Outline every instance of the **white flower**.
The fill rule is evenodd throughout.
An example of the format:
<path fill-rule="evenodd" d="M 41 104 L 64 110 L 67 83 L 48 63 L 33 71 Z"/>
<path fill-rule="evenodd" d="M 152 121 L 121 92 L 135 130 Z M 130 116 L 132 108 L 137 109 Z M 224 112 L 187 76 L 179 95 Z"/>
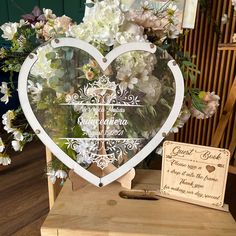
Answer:
<path fill-rule="evenodd" d="M 56 171 L 53 169 L 51 169 L 48 173 L 47 171 L 47 175 L 52 183 L 54 184 L 55 183 L 57 178 L 60 179 L 64 180 L 65 179 L 67 178 L 67 173 L 63 170 L 56 170 Z"/>
<path fill-rule="evenodd" d="M 5 131 L 6 129 L 7 133 L 11 133 L 15 131 L 15 128 L 10 127 L 12 126 L 5 125 L 4 128 Z"/>
<path fill-rule="evenodd" d="M 80 164 L 86 164 L 84 165 L 91 164 L 92 162 L 92 158 L 91 153 L 96 153 L 97 147 L 97 146 L 96 142 L 92 141 L 83 141 L 81 140 L 75 151 L 76 151 L 77 155 L 77 162 Z"/>
<path fill-rule="evenodd" d="M 124 67 L 129 67 L 129 70 L 131 70 L 134 77 L 144 81 L 148 80 L 148 75 L 153 73 L 152 72 L 157 61 L 156 56 L 150 53 L 141 51 L 132 51 L 134 52 L 129 52 L 124 54 L 120 56 L 116 59 L 117 65 L 117 70 L 119 73 L 119 70 L 125 70 L 121 68 Z"/>
<path fill-rule="evenodd" d="M 226 24 L 228 20 L 228 18 L 227 14 L 224 14 L 221 19 L 222 24 Z"/>
<path fill-rule="evenodd" d="M 98 137 L 97 133 L 98 131 L 98 112 L 95 112 L 91 109 L 87 110 L 89 111 L 83 111 L 79 118 L 78 119 L 78 124 L 80 125 L 83 132 L 90 137 Z M 90 123 L 84 121 L 91 121 Z M 75 108 L 76 110 L 76 107 Z M 92 122 L 93 121 L 95 122 Z"/>
<path fill-rule="evenodd" d="M 37 102 L 40 101 L 41 97 L 41 94 L 43 89 L 42 85 L 38 83 L 34 84 L 34 82 L 30 80 L 26 81 L 28 82 L 28 92 L 31 93 L 33 101 Z"/>
<path fill-rule="evenodd" d="M 0 153 L 4 151 L 5 147 L 5 146 L 1 137 L 0 138 Z"/>
<path fill-rule="evenodd" d="M 9 133 L 13 132 L 14 131 L 16 130 L 10 126 L 12 126 L 11 121 L 14 120 L 15 116 L 15 112 L 12 110 L 8 110 L 4 115 L 3 113 L 2 119 L 2 123 L 4 126 L 4 130 L 5 130 Z"/>
<path fill-rule="evenodd" d="M 55 13 L 54 15 L 51 9 L 47 9 L 43 8 L 43 12 L 45 17 L 47 20 L 51 19 L 55 19 L 56 17 Z"/>
<path fill-rule="evenodd" d="M 234 43 L 236 43 L 236 33 L 234 33 L 232 37 L 233 44 Z"/>
<path fill-rule="evenodd" d="M 132 51 L 134 52 L 129 52 L 122 55 L 116 59 L 117 65 L 116 69 L 117 71 L 117 79 L 121 81 L 120 86 L 121 90 L 124 90 L 128 88 L 133 89 L 136 84 L 147 81 L 152 74 L 152 72 L 156 63 L 156 59 L 155 55 L 149 54 L 151 53 L 136 51 Z M 145 88 L 148 84 L 144 84 Z"/>
<path fill-rule="evenodd" d="M 11 164 L 11 160 L 8 155 L 4 154 L 1 154 L 0 152 L 0 164 L 2 164 L 4 166 Z"/>
<path fill-rule="evenodd" d="M 182 108 L 180 113 L 174 125 L 170 131 L 172 133 L 178 133 L 180 128 L 182 128 L 184 125 L 189 119 L 191 115 L 191 114 L 188 108 L 184 105 Z"/>
<path fill-rule="evenodd" d="M 155 152 L 157 152 L 155 153 L 161 156 L 163 155 L 163 146 L 161 146 L 157 148 Z"/>
<path fill-rule="evenodd" d="M 56 174 L 55 170 L 51 169 L 53 170 L 49 170 L 51 171 L 47 172 L 47 175 L 52 183 L 54 184 L 56 181 L 56 179 L 55 172 Z"/>
<path fill-rule="evenodd" d="M 117 75 L 117 79 L 121 81 L 119 85 L 121 90 L 123 90 L 121 91 L 128 89 L 126 88 L 133 89 L 134 87 L 134 85 L 138 83 L 138 79 L 135 77 L 133 75 L 130 67 L 127 66 L 126 68 L 125 66 L 123 67 L 119 70 L 118 69 Z"/>
<path fill-rule="evenodd" d="M 19 28 L 23 27 L 21 26 L 29 25 L 29 22 L 24 20 L 25 19 L 20 19 L 19 24 Z"/>
<path fill-rule="evenodd" d="M 170 3 L 167 8 L 168 11 L 170 11 L 174 12 L 178 10 L 177 5 Z"/>
<path fill-rule="evenodd" d="M 149 81 L 145 81 L 139 80 L 139 82 L 137 86 L 139 90 L 146 94 L 144 98 L 145 102 L 151 105 L 155 105 L 158 101 L 160 97 L 162 88 L 161 84 L 159 80 L 159 79 L 152 75 L 151 75 L 148 80 Z"/>
<path fill-rule="evenodd" d="M 11 97 L 11 93 L 9 88 L 8 87 L 6 82 L 2 82 L 2 85 L 0 87 L 0 92 L 5 95 L 2 97 L 1 97 L 0 101 L 3 102 L 5 102 L 6 105 L 9 101 L 9 97 Z"/>
<path fill-rule="evenodd" d="M 17 31 L 18 26 L 19 28 L 19 23 L 13 23 L 9 22 L 4 24 L 0 27 L 3 32 L 2 37 L 6 39 L 7 40 L 12 40 Z"/>
<path fill-rule="evenodd" d="M 17 140 L 13 140 L 11 143 L 14 150 L 17 151 L 22 151 L 23 147 L 22 142 Z"/>
<path fill-rule="evenodd" d="M 54 51 L 54 49 L 49 45 L 51 44 L 47 44 L 38 48 L 36 53 L 38 59 L 31 69 L 31 74 L 37 77 L 38 76 L 40 76 L 45 79 L 49 79 L 54 76 L 56 75 L 61 76 L 63 75 L 63 71 L 58 69 L 55 69 L 51 67 L 51 59 L 49 59 L 45 56 L 49 53 Z"/>
<path fill-rule="evenodd" d="M 120 44 L 124 44 L 130 42 L 145 42 L 147 37 L 144 34 L 143 28 L 135 24 L 130 22 L 126 22 L 120 29 L 118 33 L 117 31 L 116 37 L 116 41 Z"/>
<path fill-rule="evenodd" d="M 69 36 L 83 40 L 87 42 L 91 42 L 93 40 L 93 36 L 88 27 L 85 23 L 82 23 L 78 25 L 74 25 L 70 26 L 68 32 L 67 31 L 66 35 Z"/>
<path fill-rule="evenodd" d="M 14 138 L 15 140 L 19 141 L 23 141 L 24 137 L 21 131 L 20 130 L 16 130 L 13 132 Z"/>
<path fill-rule="evenodd" d="M 169 24 L 168 31 L 168 37 L 172 39 L 178 38 L 180 33 L 179 28 L 176 26 L 172 24 L 170 26 Z"/>
<path fill-rule="evenodd" d="M 63 170 L 57 170 L 55 173 L 56 178 L 62 179 L 66 179 L 67 177 L 67 173 Z"/>
<path fill-rule="evenodd" d="M 84 40 L 88 42 L 97 41 L 108 46 L 114 45 L 115 41 L 116 35 L 125 18 L 123 13 L 120 8 L 120 1 L 116 0 L 104 0 L 96 3 L 93 8 L 91 8 L 88 15 L 84 17 L 83 22 L 79 25 L 72 25 L 66 35 Z"/>
<path fill-rule="evenodd" d="M 234 11 L 236 11 L 236 0 L 232 0 L 232 6 L 234 6 Z"/>

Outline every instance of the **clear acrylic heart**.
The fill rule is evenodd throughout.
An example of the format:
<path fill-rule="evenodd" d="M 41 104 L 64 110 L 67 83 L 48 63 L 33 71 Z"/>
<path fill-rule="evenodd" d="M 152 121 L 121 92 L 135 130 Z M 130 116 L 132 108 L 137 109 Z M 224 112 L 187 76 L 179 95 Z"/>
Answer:
<path fill-rule="evenodd" d="M 83 41 L 70 38 L 60 38 L 43 45 L 29 55 L 22 66 L 19 77 L 19 95 L 22 108 L 28 121 L 40 139 L 52 152 L 57 158 L 83 178 L 97 186 L 106 185 L 119 178 L 139 163 L 155 149 L 172 127 L 178 115 L 182 105 L 184 90 L 184 85 L 181 71 L 173 59 L 165 52 L 150 43 L 130 43 L 116 47 L 104 57 L 94 46 Z M 100 172 L 94 173 L 90 171 L 90 166 L 95 166 Z M 106 171 L 111 165 L 113 170 L 110 174 Z"/>

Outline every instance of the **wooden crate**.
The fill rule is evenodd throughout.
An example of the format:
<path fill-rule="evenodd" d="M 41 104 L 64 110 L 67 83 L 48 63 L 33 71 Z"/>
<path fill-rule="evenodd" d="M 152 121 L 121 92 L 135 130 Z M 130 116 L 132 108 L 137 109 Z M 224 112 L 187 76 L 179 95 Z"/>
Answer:
<path fill-rule="evenodd" d="M 96 236 L 122 236 L 127 235 L 131 236 L 166 235 L 179 235 L 183 236 L 204 235 L 210 236 L 221 235 L 236 235 L 236 225 L 230 213 L 215 210 L 163 198 L 156 200 L 138 200 L 124 199 L 119 196 L 120 192 L 126 190 L 121 188 L 119 184 L 115 182 L 103 188 L 98 188 L 89 184 L 82 189 L 76 192 L 72 192 L 71 188 L 71 184 L 68 180 L 64 186 L 41 229 L 41 236 Z M 134 182 L 134 191 L 146 192 L 143 190 L 155 190 L 159 187 L 160 179 L 160 171 L 146 171 L 142 170 L 137 172 Z"/>

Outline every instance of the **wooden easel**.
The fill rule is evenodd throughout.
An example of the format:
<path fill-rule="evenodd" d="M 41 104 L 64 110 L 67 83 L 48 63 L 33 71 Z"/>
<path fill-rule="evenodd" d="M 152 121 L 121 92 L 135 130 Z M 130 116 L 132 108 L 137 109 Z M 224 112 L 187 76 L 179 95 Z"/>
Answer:
<path fill-rule="evenodd" d="M 69 173 L 69 177 L 72 183 L 72 191 L 76 191 L 82 188 L 89 183 L 84 179 L 78 175 L 72 170 L 70 170 Z M 100 169 L 94 162 L 88 169 L 88 171 L 99 177 L 103 177 L 101 176 L 107 175 L 112 172 L 117 168 L 111 163 L 105 168 L 104 169 Z M 107 155 L 107 153 L 105 145 L 105 141 L 106 125 L 105 126 L 103 121 L 102 123 L 99 123 L 99 131 L 100 133 L 99 137 L 100 139 L 98 147 L 98 154 L 101 155 Z M 48 177 L 49 200 L 50 210 L 54 203 L 56 198 L 59 193 L 61 189 L 61 187 L 57 182 L 53 185 Z M 131 189 L 132 181 L 133 180 L 135 176 L 135 171 L 133 167 L 131 170 L 124 175 L 118 179 L 116 181 L 120 183 L 122 188 L 123 187 L 127 189 Z M 99 108 L 100 108 L 98 113 L 99 119 L 99 121 L 103 120 L 104 122 L 106 118 L 105 103 L 106 96 L 104 95 L 100 95 L 99 100 L 100 105 Z M 53 160 L 52 159 L 52 154 L 46 147 L 46 151 L 47 163 L 48 163 Z M 103 186 L 101 182 L 101 187 Z"/>
<path fill-rule="evenodd" d="M 224 107 L 221 117 L 215 132 L 212 139 L 211 146 L 218 147 L 225 131 L 227 125 L 231 116 L 234 112 L 233 113 L 234 106 L 236 102 L 236 77 L 235 77 L 231 88 L 225 104 Z M 229 146 L 229 150 L 231 154 L 231 159 L 233 158 L 233 154 L 236 148 L 236 130 L 233 130 L 233 133 L 231 141 Z M 236 44 L 234 43 L 232 44 L 220 44 L 218 48 L 218 50 L 223 50 L 225 51 L 232 50 L 236 51 Z M 236 174 L 236 161 L 235 159 L 233 165 L 229 165 L 229 172 L 235 174 Z"/>
<path fill-rule="evenodd" d="M 103 124 L 106 119 L 106 112 L 105 108 L 106 100 L 106 94 L 104 95 L 99 95 L 99 103 L 102 105 L 99 105 L 99 111 L 98 113 L 99 121 L 103 121 L 102 123 L 99 123 L 99 134 L 100 132 L 99 138 L 100 138 L 98 150 L 98 154 L 102 156 L 107 155 L 107 151 L 105 145 L 106 129 L 106 125 Z M 93 163 L 89 169 L 87 170 L 89 171 L 97 176 L 101 177 L 110 173 L 114 171 L 116 168 L 111 162 L 106 168 L 102 169 L 98 168 L 96 164 Z M 72 187 L 73 191 L 75 191 L 81 188 L 87 184 L 87 181 L 82 178 L 75 173 L 75 172 L 71 170 L 69 174 L 69 177 L 72 183 Z M 117 180 L 121 185 L 123 187 L 129 189 L 131 189 L 132 180 L 133 180 L 135 176 L 135 171 L 133 167 L 130 171 Z M 102 182 L 101 184 L 100 188 L 101 186 L 102 188 Z"/>
<path fill-rule="evenodd" d="M 60 181 L 57 180 L 54 184 L 50 181 L 49 176 L 48 179 L 48 183 L 49 201 L 49 205 L 50 209 L 51 209 L 57 197 L 61 190 L 62 186 L 60 185 Z M 72 170 L 70 170 L 69 173 L 69 177 L 72 183 L 72 189 L 73 191 L 77 191 L 78 189 L 82 188 L 88 184 L 88 182 L 79 176 Z M 123 187 L 127 189 L 131 189 L 132 181 L 133 180 L 135 176 L 135 172 L 134 168 L 127 173 L 123 176 L 116 180 L 118 182 L 122 185 L 120 186 Z M 46 148 L 46 159 L 47 163 L 51 162 L 53 157 L 53 155 L 47 147 Z M 115 170 L 116 167 L 110 164 L 104 171 L 104 174 L 107 174 Z M 88 170 L 95 174 L 98 170 L 99 169 L 95 166 L 97 165 L 92 165 Z"/>

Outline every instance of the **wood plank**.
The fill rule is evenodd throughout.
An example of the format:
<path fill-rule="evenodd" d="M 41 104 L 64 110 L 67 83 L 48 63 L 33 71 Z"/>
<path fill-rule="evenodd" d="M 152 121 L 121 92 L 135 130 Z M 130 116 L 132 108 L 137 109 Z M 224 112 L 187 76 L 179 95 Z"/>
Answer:
<path fill-rule="evenodd" d="M 0 207 L 1 211 L 0 220 L 0 235 L 10 235 L 26 225 L 37 219 L 48 212 L 48 195 L 45 183 L 42 179 L 42 175 L 38 176 L 31 176 L 32 179 L 19 183 L 13 188 L 8 189 L 1 193 L 1 199 Z"/>
<path fill-rule="evenodd" d="M 49 177 L 47 178 L 48 186 L 49 203 L 49 208 L 51 209 L 61 189 L 61 187 L 58 180 L 53 184 L 50 179 Z M 53 157 L 53 155 L 47 147 L 46 148 L 46 161 L 47 165 L 52 161 Z"/>
<path fill-rule="evenodd" d="M 227 99 L 222 115 L 215 133 L 212 139 L 212 141 L 211 145 L 215 147 L 218 147 L 219 145 L 224 132 L 227 124 L 232 113 L 233 108 L 236 101 L 236 78 L 235 76 L 234 82 L 230 90 L 230 92 Z"/>
<path fill-rule="evenodd" d="M 0 234 L 5 236 L 12 235 L 23 227 L 37 220 L 48 212 L 48 196 L 46 180 L 44 177 L 45 161 L 44 146 L 39 143 L 31 143 L 31 145 L 27 145 L 24 152 L 15 155 L 17 156 L 12 156 L 13 165 L 5 167 L 1 167 L 0 176 L 1 180 L 0 191 Z M 38 231 L 39 233 L 39 226 Z"/>
<path fill-rule="evenodd" d="M 163 198 L 155 201 L 123 199 L 119 195 L 120 191 L 125 190 L 117 183 L 113 183 L 101 189 L 91 185 L 86 186 L 77 192 L 71 191 L 71 183 L 67 180 L 53 208 L 49 214 L 41 229 L 42 236 L 55 235 L 64 235 L 114 236 L 131 235 L 135 236 L 162 235 L 179 235 L 183 236 L 196 235 L 234 235 L 236 230 L 236 225 L 229 213 L 209 209 Z M 136 176 L 134 190 L 141 189 L 155 190 L 159 187 L 160 171 L 149 171 L 141 170 Z"/>
<path fill-rule="evenodd" d="M 228 51 L 231 50 L 236 50 L 236 44 L 234 43 L 227 43 L 229 44 L 225 43 L 227 44 L 219 44 L 218 46 L 218 50 Z"/>
<path fill-rule="evenodd" d="M 46 218 L 46 215 L 41 217 L 40 218 L 33 222 L 16 232 L 11 235 L 13 236 L 40 236 L 40 230 L 39 230 L 43 223 Z"/>

